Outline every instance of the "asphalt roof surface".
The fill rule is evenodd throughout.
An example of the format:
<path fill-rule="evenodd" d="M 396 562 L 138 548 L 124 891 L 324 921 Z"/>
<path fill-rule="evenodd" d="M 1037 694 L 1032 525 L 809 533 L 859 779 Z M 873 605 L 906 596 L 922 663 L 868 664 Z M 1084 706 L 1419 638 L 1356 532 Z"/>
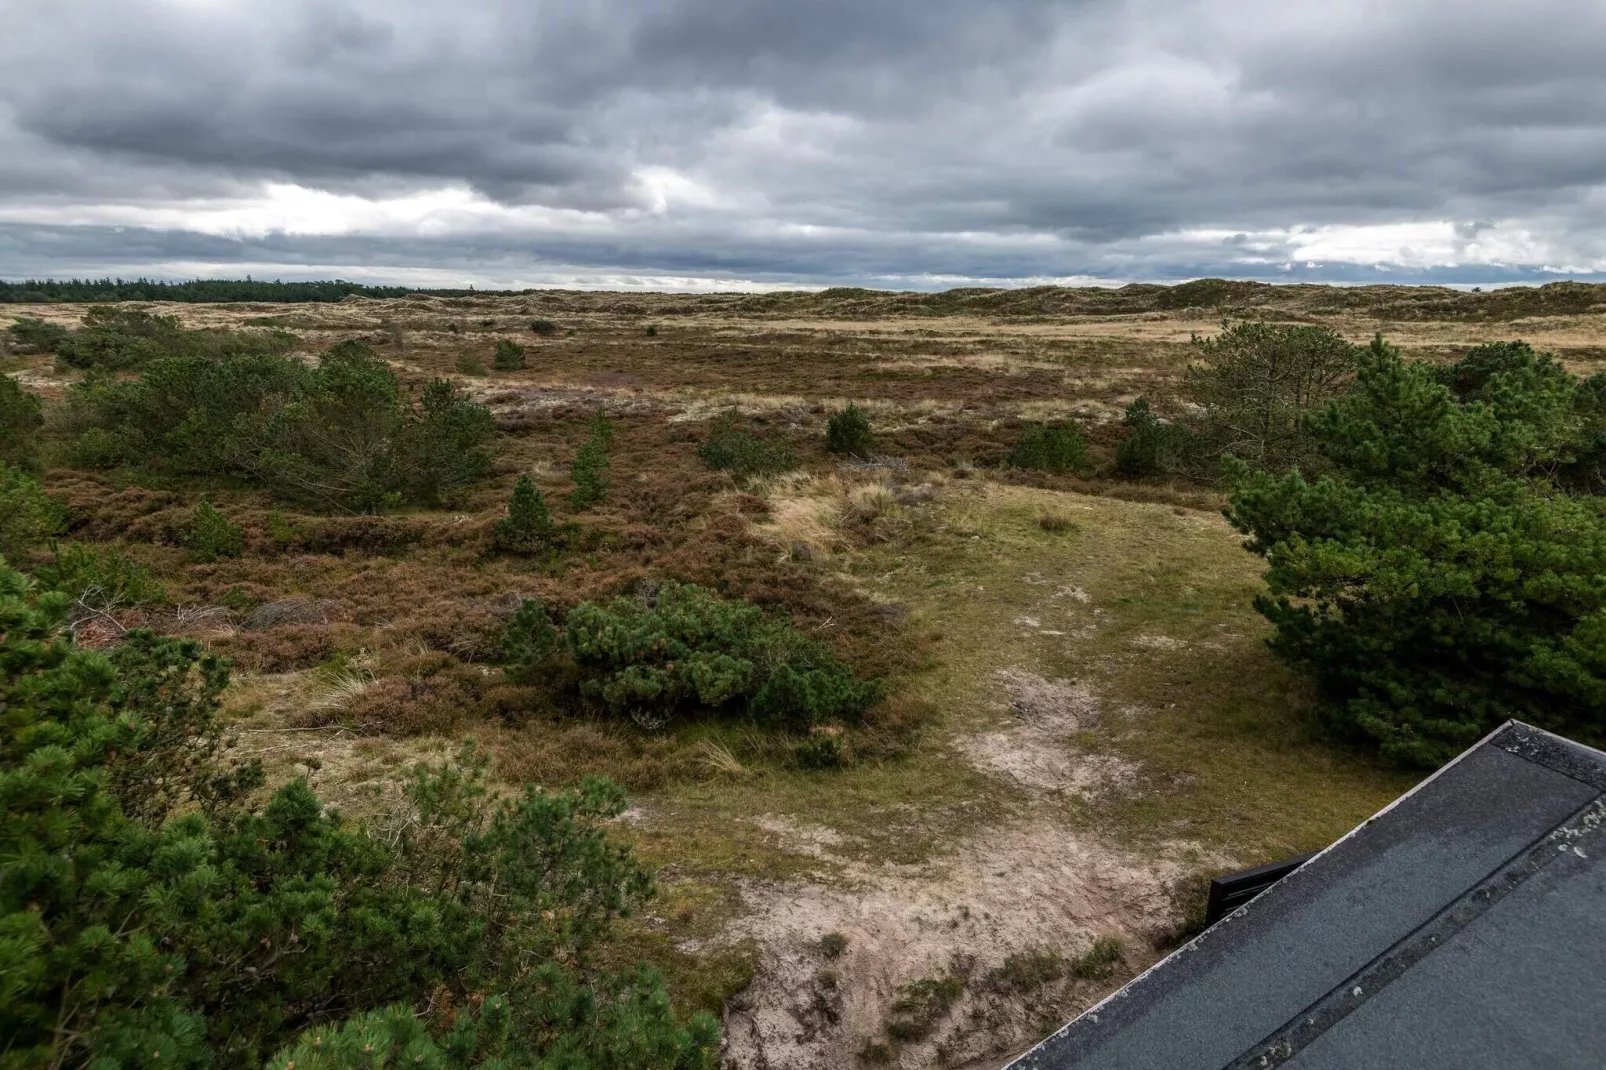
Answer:
<path fill-rule="evenodd" d="M 1313 859 L 1012 1064 L 1011 1070 L 1212 1070 L 1287 1066 L 1299 1070 L 1401 1067 L 1425 1069 L 1606 1069 L 1606 754 L 1512 721 Z"/>

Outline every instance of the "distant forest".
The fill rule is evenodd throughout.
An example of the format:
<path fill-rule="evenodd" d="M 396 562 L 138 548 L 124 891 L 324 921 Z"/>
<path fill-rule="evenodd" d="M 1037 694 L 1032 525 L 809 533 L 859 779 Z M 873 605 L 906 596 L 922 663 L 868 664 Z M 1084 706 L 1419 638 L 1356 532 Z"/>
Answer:
<path fill-rule="evenodd" d="M 141 301 L 162 301 L 200 303 L 246 302 L 333 303 L 352 295 L 374 298 L 394 298 L 418 294 L 450 297 L 471 295 L 480 291 L 469 289 L 418 289 L 396 286 L 375 286 L 339 280 L 302 282 L 243 280 L 200 280 L 172 283 L 144 279 L 128 280 L 107 278 L 98 280 L 23 280 L 19 282 L 0 281 L 0 303 L 35 303 Z"/>

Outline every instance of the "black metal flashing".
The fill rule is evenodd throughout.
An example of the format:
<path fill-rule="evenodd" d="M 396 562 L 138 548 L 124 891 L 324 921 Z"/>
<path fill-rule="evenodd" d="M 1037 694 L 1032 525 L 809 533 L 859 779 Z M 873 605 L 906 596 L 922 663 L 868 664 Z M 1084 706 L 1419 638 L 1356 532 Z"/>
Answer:
<path fill-rule="evenodd" d="M 1350 833 L 1011 1065 L 1019 1070 L 1205 1070 L 1285 1066 L 1308 1070 L 1407 1065 L 1425 1070 L 1532 1067 L 1601 1070 L 1606 1061 L 1606 897 L 1606 754 L 1512 721 Z"/>
<path fill-rule="evenodd" d="M 1315 851 L 1292 858 L 1215 878 L 1210 882 L 1204 922 L 1207 927 L 1238 908 L 1246 904 L 1315 856 Z"/>

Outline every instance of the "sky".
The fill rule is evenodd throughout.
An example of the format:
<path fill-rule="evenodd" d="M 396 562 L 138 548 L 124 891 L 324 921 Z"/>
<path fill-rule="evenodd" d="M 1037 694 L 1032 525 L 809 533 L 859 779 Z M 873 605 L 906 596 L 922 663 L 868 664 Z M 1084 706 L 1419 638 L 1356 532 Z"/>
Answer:
<path fill-rule="evenodd" d="M 0 0 L 0 278 L 86 276 L 341 278 L 435 286 L 712 290 L 851 285 L 897 288 L 1180 280 L 1211 275 L 1277 281 L 1503 283 L 1606 276 L 1606 0 L 430 0 Z"/>

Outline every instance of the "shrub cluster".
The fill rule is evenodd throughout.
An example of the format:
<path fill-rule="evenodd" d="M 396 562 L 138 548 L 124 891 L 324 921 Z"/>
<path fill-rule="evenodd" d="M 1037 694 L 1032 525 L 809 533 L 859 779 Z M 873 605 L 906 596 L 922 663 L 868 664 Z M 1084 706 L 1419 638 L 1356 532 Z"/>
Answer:
<path fill-rule="evenodd" d="M 228 668 L 193 643 L 137 633 L 107 655 L 78 649 L 60 633 L 67 599 L 35 593 L 19 573 L 0 565 L 0 908 L 0 976 L 6 979 L 0 1019 L 6 1067 L 85 1066 L 224 1070 L 406 1066 L 601 1066 L 711 1070 L 717 1059 L 717 1027 L 708 1015 L 677 1022 L 658 976 L 646 968 L 611 969 L 598 953 L 616 920 L 652 894 L 650 876 L 603 829 L 624 808 L 622 792 L 600 779 L 556 795 L 532 788 L 493 802 L 484 778 L 484 760 L 467 749 L 455 763 L 416 769 L 386 829 L 351 825 L 320 801 L 305 780 L 294 780 L 257 808 L 245 802 L 263 779 L 256 765 L 230 763 L 215 716 Z"/>
<path fill-rule="evenodd" d="M 18 318 L 7 330 L 8 339 L 11 344 L 21 347 L 25 351 L 37 353 L 52 353 L 60 343 L 68 337 L 69 333 L 68 329 L 40 318 L 23 316 Z"/>
<path fill-rule="evenodd" d="M 0 374 L 0 463 L 7 463 L 31 471 L 39 469 L 38 434 L 44 423 L 41 399 L 23 390 L 14 378 Z"/>
<path fill-rule="evenodd" d="M 12 464 L 0 460 L 0 558 L 16 563 L 29 548 L 65 530 L 68 511 L 62 504 L 47 495 L 33 476 Z"/>
<path fill-rule="evenodd" d="M 710 468 L 726 471 L 739 478 L 776 474 L 794 467 L 797 460 L 786 441 L 773 441 L 739 426 L 739 414 L 733 409 L 722 413 L 711 422 L 708 434 L 698 451 L 699 458 Z"/>
<path fill-rule="evenodd" d="M 859 682 L 826 646 L 801 634 L 786 618 L 770 616 L 746 601 L 724 599 L 697 585 L 663 582 L 649 598 L 617 598 L 605 604 L 585 602 L 570 611 L 560 631 L 537 601 L 526 600 L 507 628 L 503 654 L 525 677 L 559 676 L 566 666 L 577 674 L 581 693 L 611 713 L 653 728 L 684 712 L 744 713 L 759 721 L 795 727 L 861 714 L 878 696 L 876 684 Z"/>
<path fill-rule="evenodd" d="M 187 536 L 187 542 L 192 560 L 201 563 L 210 563 L 224 557 L 240 557 L 244 548 L 243 530 L 240 525 L 230 521 L 208 502 L 203 500 L 195 507 Z"/>
<path fill-rule="evenodd" d="M 12 327 L 13 335 L 38 350 L 55 352 L 58 367 L 75 369 L 128 370 L 160 358 L 232 359 L 245 356 L 286 353 L 295 345 L 295 335 L 282 331 L 191 330 L 182 327 L 176 317 L 155 315 L 141 309 L 102 305 L 89 307 L 79 328 L 69 331 L 38 321 L 20 322 Z"/>
<path fill-rule="evenodd" d="M 1011 467 L 1059 474 L 1079 472 L 1088 468 L 1086 439 L 1079 427 L 1073 424 L 1050 424 L 1028 423 L 1006 459 Z"/>
<path fill-rule="evenodd" d="M 1123 475 L 1134 477 L 1158 476 L 1181 470 L 1191 462 L 1190 451 L 1195 439 L 1188 429 L 1176 423 L 1161 420 L 1152 411 L 1146 398 L 1138 397 L 1126 407 L 1122 422 L 1127 431 L 1117 446 L 1115 460 L 1117 470 Z"/>
<path fill-rule="evenodd" d="M 364 343 L 347 340 L 326 351 L 315 368 L 282 356 L 252 356 L 222 361 L 198 358 L 165 358 L 148 363 L 137 378 L 117 380 L 93 375 L 70 391 L 63 424 L 79 434 L 70 452 L 75 463 L 92 467 L 127 465 L 202 476 L 235 475 L 261 484 L 286 498 L 340 511 L 376 512 L 403 502 L 451 506 L 491 470 L 488 445 L 495 428 L 489 409 L 465 399 L 448 379 L 431 381 L 415 406 L 404 399 L 393 373 Z"/>
<path fill-rule="evenodd" d="M 526 347 L 507 339 L 502 339 L 497 342 L 492 365 L 496 370 L 520 370 L 524 368 L 525 364 Z"/>
<path fill-rule="evenodd" d="M 1308 430 L 1308 415 L 1341 393 L 1354 376 L 1358 349 L 1333 330 L 1319 325 L 1256 323 L 1236 323 L 1214 338 L 1194 340 L 1202 358 L 1186 372 L 1183 390 L 1188 399 L 1203 409 L 1203 415 L 1196 420 L 1199 451 L 1205 457 L 1234 456 L 1259 469 L 1280 472 L 1301 464 L 1308 470 L 1320 457 Z"/>

